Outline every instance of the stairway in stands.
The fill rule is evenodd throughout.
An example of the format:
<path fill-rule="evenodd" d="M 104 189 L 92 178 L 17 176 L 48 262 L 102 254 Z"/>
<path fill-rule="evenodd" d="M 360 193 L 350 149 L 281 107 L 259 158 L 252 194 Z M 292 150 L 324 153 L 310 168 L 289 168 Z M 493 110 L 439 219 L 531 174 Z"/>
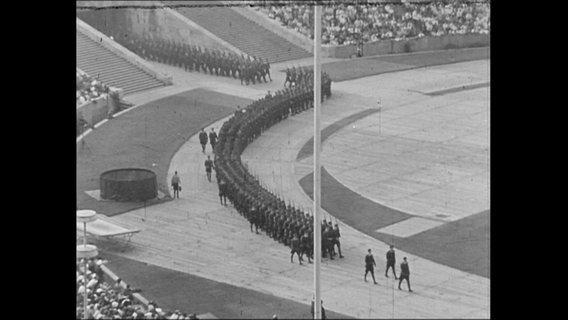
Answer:
<path fill-rule="evenodd" d="M 121 57 L 90 38 L 79 30 L 76 31 L 77 39 L 77 67 L 88 74 L 93 77 L 99 76 L 99 80 L 105 84 L 114 87 L 123 89 L 124 96 L 136 92 L 167 85 L 166 84 L 124 58 Z"/>
<path fill-rule="evenodd" d="M 199 25 L 244 52 L 250 55 L 265 58 L 271 63 L 275 63 L 285 61 L 311 57 L 311 53 L 285 39 L 273 32 L 246 18 L 235 11 L 230 7 L 222 7 L 221 1 L 163 1 L 164 4 L 168 5 Z M 201 4 L 205 5 L 201 7 L 183 7 L 183 5 L 195 5 Z"/>

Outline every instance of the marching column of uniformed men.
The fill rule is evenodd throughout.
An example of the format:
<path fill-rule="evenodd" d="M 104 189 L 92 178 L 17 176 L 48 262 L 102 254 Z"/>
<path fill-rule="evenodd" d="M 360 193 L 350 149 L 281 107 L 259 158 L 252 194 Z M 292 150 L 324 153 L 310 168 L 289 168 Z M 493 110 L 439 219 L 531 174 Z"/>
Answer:
<path fill-rule="evenodd" d="M 131 51 L 145 59 L 183 68 L 187 71 L 195 71 L 240 79 L 242 85 L 261 83 L 262 79 L 266 84 L 267 78 L 272 81 L 270 73 L 270 65 L 268 60 L 253 56 L 238 55 L 232 52 L 223 51 L 215 49 L 210 49 L 184 43 L 180 43 L 168 40 L 153 38 L 147 36 L 141 37 L 133 34 L 128 37 L 117 37 L 116 41 Z"/>
<path fill-rule="evenodd" d="M 233 116 L 225 122 L 219 131 L 218 139 L 214 149 L 216 174 L 219 188 L 219 200 L 222 205 L 227 205 L 227 199 L 241 215 L 249 221 L 251 232 L 259 233 L 259 229 L 266 233 L 269 237 L 291 248 L 291 262 L 296 254 L 301 265 L 305 256 L 310 264 L 313 258 L 313 224 L 312 216 L 303 210 L 295 207 L 262 186 L 256 177 L 250 174 L 241 161 L 240 155 L 247 145 L 253 141 L 273 125 L 291 116 L 313 107 L 313 88 L 310 82 L 306 81 L 297 85 L 279 90 L 273 94 L 269 93 L 264 97 L 255 101 L 245 108 L 238 107 Z M 332 259 L 337 255 L 335 246 L 342 259 L 339 227 L 337 222 L 333 228 L 333 223 L 324 219 L 322 223 L 322 256 Z"/>
<path fill-rule="evenodd" d="M 289 67 L 286 70 L 286 76 L 284 84 L 284 87 L 292 87 L 301 86 L 306 84 L 311 86 L 313 83 L 313 69 L 308 67 L 297 67 L 293 66 L 291 70 Z M 322 102 L 324 96 L 327 98 L 331 97 L 331 83 L 332 81 L 330 77 L 326 72 L 321 72 L 322 88 Z"/>

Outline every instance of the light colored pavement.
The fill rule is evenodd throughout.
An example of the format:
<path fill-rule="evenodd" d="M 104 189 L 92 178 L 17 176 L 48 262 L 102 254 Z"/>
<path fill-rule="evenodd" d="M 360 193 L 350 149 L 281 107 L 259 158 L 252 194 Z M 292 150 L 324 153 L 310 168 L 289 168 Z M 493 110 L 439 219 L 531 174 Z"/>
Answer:
<path fill-rule="evenodd" d="M 181 198 L 167 203 L 129 212 L 112 218 L 117 224 L 140 229 L 140 233 L 131 239 L 131 247 L 109 246 L 110 250 L 129 258 L 293 300 L 308 305 L 312 298 L 313 276 L 311 265 L 290 264 L 288 248 L 271 240 L 268 236 L 251 233 L 247 221 L 234 210 L 220 205 L 218 200 L 216 183 L 206 181 L 203 163 L 206 157 L 201 150 L 195 135 L 174 156 L 170 165 L 170 177 L 175 169 L 180 173 L 183 187 Z M 407 256 L 411 267 L 413 293 L 396 290 L 397 282 L 383 277 L 385 244 L 340 223 L 342 230 L 342 248 L 346 258 L 332 261 L 324 260 L 322 267 L 322 293 L 326 309 L 358 318 L 489 318 L 489 279 L 463 272 L 399 251 L 397 257 Z M 311 171 L 310 158 L 295 164 L 296 153 L 311 136 L 312 114 L 306 113 L 288 119 L 271 128 L 245 150 L 242 158 L 263 182 L 301 207 L 310 208 L 311 202 L 298 185 L 298 179 Z M 388 121 L 417 111 L 405 109 L 406 105 L 417 104 L 424 96 L 398 88 L 392 81 L 379 82 L 378 78 L 357 79 L 366 85 L 349 81 L 334 85 L 333 98 L 323 104 L 322 127 L 368 107 L 376 107 L 376 95 L 369 93 L 369 86 L 379 86 L 384 108 L 382 121 Z M 264 94 L 265 87 L 240 87 L 237 80 L 220 78 L 219 84 L 209 83 L 206 76 L 217 81 L 218 77 L 188 73 L 187 90 L 197 87 L 208 87 L 221 92 L 254 98 Z M 363 261 L 367 248 L 373 248 L 377 262 L 377 286 L 363 282 Z M 324 154 L 331 143 L 337 145 L 341 132 L 325 143 Z M 280 82 L 260 85 L 273 90 L 283 84 L 283 77 Z M 412 75 L 404 74 L 398 84 L 409 83 Z M 159 96 L 148 93 L 147 99 Z M 211 125 L 218 128 L 222 122 Z M 144 100 L 142 96 L 131 98 Z"/>
<path fill-rule="evenodd" d="M 381 100 L 382 111 L 371 115 L 337 132 L 323 144 L 322 163 L 331 175 L 350 189 L 376 202 L 391 208 L 422 217 L 449 222 L 489 209 L 489 116 L 489 88 L 485 87 L 433 97 L 418 93 L 489 81 L 489 61 L 474 61 L 469 62 L 381 75 L 335 84 L 334 89 L 365 95 L 373 94 L 368 99 Z M 309 164 L 313 161 L 311 157 L 303 160 L 301 164 Z"/>

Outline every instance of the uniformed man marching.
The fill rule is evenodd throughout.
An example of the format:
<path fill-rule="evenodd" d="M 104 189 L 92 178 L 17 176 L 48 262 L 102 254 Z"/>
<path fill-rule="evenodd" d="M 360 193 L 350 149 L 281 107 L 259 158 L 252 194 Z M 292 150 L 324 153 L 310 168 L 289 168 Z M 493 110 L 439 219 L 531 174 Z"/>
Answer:
<path fill-rule="evenodd" d="M 339 237 L 340 239 L 340 234 L 338 224 L 336 223 L 334 228 L 331 233 L 332 237 L 332 241 L 331 239 L 332 244 L 332 248 L 336 246 L 337 246 L 340 259 L 345 257 L 342 255 L 340 242 Z"/>
<path fill-rule="evenodd" d="M 366 278 L 368 273 L 370 272 L 372 276 L 374 284 L 377 284 L 376 280 L 375 282 L 374 271 L 374 266 L 376 266 L 376 264 L 373 256 L 371 252 L 371 249 L 368 249 L 368 253 L 365 258 L 365 268 L 364 281 L 367 282 L 367 280 Z"/>
<path fill-rule="evenodd" d="M 298 254 L 299 264 L 302 265 L 302 259 L 300 245 L 300 241 L 298 238 L 297 234 L 294 234 L 294 235 L 291 241 L 291 263 L 293 263 L 293 260 L 294 254 Z"/>
<path fill-rule="evenodd" d="M 395 280 L 398 279 L 396 274 L 395 265 L 396 260 L 395 257 L 394 246 L 390 244 L 390 248 L 388 252 L 387 250 L 386 257 L 386 262 L 385 277 L 389 278 L 387 273 L 390 268 L 392 268 Z"/>
<path fill-rule="evenodd" d="M 409 278 L 410 274 L 408 262 L 406 256 L 405 258 L 404 256 L 403 261 L 401 264 L 401 271 L 399 279 L 398 289 L 401 290 L 401 284 L 403 280 L 406 280 L 408 287 L 409 292 L 413 292 L 411 289 Z"/>
<path fill-rule="evenodd" d="M 205 151 L 206 145 L 208 141 L 208 137 L 207 133 L 206 133 L 204 128 L 203 127 L 199 134 L 199 140 L 202 147 L 202 152 L 205 153 Z"/>

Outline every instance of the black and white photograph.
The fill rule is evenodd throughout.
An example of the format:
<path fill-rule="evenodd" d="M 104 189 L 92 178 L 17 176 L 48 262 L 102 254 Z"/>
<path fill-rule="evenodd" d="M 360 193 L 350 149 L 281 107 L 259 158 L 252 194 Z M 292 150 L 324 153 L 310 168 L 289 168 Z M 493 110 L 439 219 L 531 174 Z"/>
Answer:
<path fill-rule="evenodd" d="M 75 1 L 76 32 L 76 319 L 491 319 L 490 145 L 490 54 L 491 0 L 383 0 L 115 1 Z"/>

